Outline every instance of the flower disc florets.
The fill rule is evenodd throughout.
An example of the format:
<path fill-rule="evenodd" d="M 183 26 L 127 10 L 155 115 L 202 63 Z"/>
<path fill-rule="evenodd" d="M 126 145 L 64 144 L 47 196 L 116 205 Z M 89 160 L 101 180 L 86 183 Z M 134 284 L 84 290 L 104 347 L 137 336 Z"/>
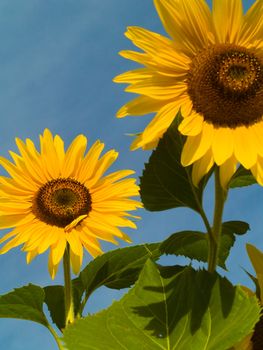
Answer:
<path fill-rule="evenodd" d="M 48 224 L 60 227 L 65 227 L 75 219 L 81 215 L 88 214 L 91 210 L 91 197 L 88 189 L 82 183 L 70 178 L 58 178 L 50 181 L 41 187 L 34 198 L 33 211 L 37 218 Z"/>
<path fill-rule="evenodd" d="M 205 121 L 212 123 L 215 127 L 227 127 L 234 128 L 240 126 L 250 126 L 262 119 L 263 111 L 263 64 L 253 51 L 231 44 L 219 44 L 202 51 L 193 58 L 189 71 L 187 82 L 189 95 L 192 101 L 194 110 L 202 115 Z"/>

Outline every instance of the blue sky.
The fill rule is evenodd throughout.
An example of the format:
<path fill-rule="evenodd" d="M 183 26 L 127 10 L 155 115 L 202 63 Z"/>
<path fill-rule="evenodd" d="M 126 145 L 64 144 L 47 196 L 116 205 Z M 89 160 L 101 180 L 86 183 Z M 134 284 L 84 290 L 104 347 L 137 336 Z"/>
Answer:
<path fill-rule="evenodd" d="M 84 133 L 92 143 L 97 139 L 104 141 L 107 149 L 114 148 L 120 152 L 119 159 L 111 170 L 133 168 L 139 177 L 150 153 L 141 151 L 129 152 L 130 138 L 124 134 L 141 131 L 149 121 L 151 117 L 116 119 L 114 116 L 119 107 L 133 97 L 123 92 L 124 86 L 114 84 L 111 79 L 117 74 L 136 67 L 135 63 L 123 59 L 116 53 L 123 49 L 129 49 L 133 47 L 123 34 L 128 25 L 139 25 L 154 31 L 164 33 L 151 0 L 44 0 L 11 1 L 3 0 L 0 3 L 0 94 L 1 144 L 0 155 L 8 157 L 8 149 L 16 150 L 14 139 L 29 137 L 38 143 L 38 136 L 47 127 L 64 138 L 67 144 L 78 134 Z M 231 191 L 224 215 L 225 220 L 241 219 L 251 223 L 251 230 L 247 236 L 239 238 L 227 265 L 229 269 L 228 278 L 233 282 L 252 286 L 240 266 L 252 271 L 245 252 L 245 242 L 249 241 L 263 250 L 262 230 L 263 192 L 259 185 Z M 141 210 L 142 219 L 139 223 L 137 231 L 125 230 L 133 237 L 134 244 L 158 241 L 177 231 L 188 229 L 204 229 L 198 216 L 186 208 L 157 213 L 152 213 Z M 28 266 L 25 261 L 25 254 L 16 249 L 0 257 L 0 294 L 6 293 L 15 287 L 26 285 L 30 282 L 43 286 L 51 283 L 62 283 L 62 275 L 60 270 L 55 281 L 51 282 L 47 269 L 47 255 L 43 254 Z M 56 349 L 56 345 L 46 329 L 39 325 L 25 321 L 0 319 L 0 347 L 12 350 L 37 350 Z M 88 312 L 94 312 L 110 304 L 112 300 L 119 297 L 121 293 L 102 288 L 94 294 L 88 304 Z M 206 208 L 210 214 L 213 201 L 213 189 L 211 183 L 205 194 Z M 163 263 L 184 263 L 183 259 L 170 258 L 162 258 Z M 244 1 L 246 8 L 252 1 Z M 115 248 L 107 245 L 106 249 Z"/>

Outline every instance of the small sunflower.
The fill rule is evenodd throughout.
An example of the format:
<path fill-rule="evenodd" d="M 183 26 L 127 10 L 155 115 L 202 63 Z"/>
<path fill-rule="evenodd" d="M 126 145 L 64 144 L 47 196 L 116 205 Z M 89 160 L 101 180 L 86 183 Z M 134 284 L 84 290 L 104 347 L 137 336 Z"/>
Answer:
<path fill-rule="evenodd" d="M 138 196 L 138 187 L 133 178 L 122 179 L 135 172 L 128 170 L 121 170 L 104 176 L 104 174 L 118 156 L 117 152 L 112 149 L 101 157 L 104 144 L 99 141 L 95 142 L 86 154 L 87 140 L 85 136 L 81 135 L 77 136 L 65 152 L 63 140 L 57 134 L 54 138 L 47 128 L 40 137 L 40 153 L 35 147 L 34 143 L 28 138 L 25 142 L 16 138 L 16 142 L 20 155 L 10 151 L 13 162 L 0 156 L 0 163 L 11 177 L 0 176 L 0 229 L 13 229 L 1 239 L 0 243 L 10 240 L 0 249 L 2 255 L 18 245 L 23 244 L 22 250 L 27 253 L 27 263 L 31 262 L 34 257 L 50 248 L 48 267 L 51 277 L 55 277 L 58 266 L 68 244 L 70 248 L 70 257 L 73 270 L 76 275 L 79 271 L 82 263 L 83 253 L 83 246 L 94 257 L 102 253 L 98 239 L 118 244 L 114 237 L 130 242 L 129 237 L 122 232 L 118 227 L 125 227 L 136 228 L 135 223 L 129 219 L 133 216 L 127 212 L 142 206 L 139 202 L 128 197 Z"/>
<path fill-rule="evenodd" d="M 205 0 L 153 0 L 164 27 L 170 38 L 158 34 L 139 27 L 129 27 L 126 36 L 144 52 L 124 51 L 120 54 L 126 58 L 137 62 L 145 67 L 116 76 L 115 82 L 131 84 L 125 90 L 140 95 L 120 109 L 116 116 L 120 118 L 129 115 L 140 115 L 157 112 L 154 118 L 140 135 L 136 137 L 131 147 L 133 150 L 141 147 L 145 149 L 154 147 L 167 129 L 180 109 L 184 118 L 179 127 L 179 131 L 188 137 L 183 149 L 181 160 L 184 167 L 193 164 L 193 180 L 196 185 L 215 163 L 220 167 L 221 185 L 226 186 L 238 163 L 251 170 L 258 182 L 263 186 L 263 4 L 263 0 L 257 0 L 247 12 L 243 13 L 242 0 L 212 0 L 212 12 Z"/>

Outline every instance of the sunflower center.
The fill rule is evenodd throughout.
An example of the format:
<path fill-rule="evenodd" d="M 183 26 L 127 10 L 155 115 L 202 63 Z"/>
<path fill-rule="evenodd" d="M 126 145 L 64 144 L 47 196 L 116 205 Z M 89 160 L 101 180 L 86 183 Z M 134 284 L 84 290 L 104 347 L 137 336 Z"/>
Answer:
<path fill-rule="evenodd" d="M 263 62 L 253 51 L 242 47 L 230 44 L 219 44 L 202 51 L 195 56 L 191 63 L 187 79 L 188 92 L 193 104 L 193 109 L 197 112 L 203 115 L 205 121 L 211 123 L 216 127 L 227 127 L 234 128 L 240 126 L 249 126 L 261 120 L 263 115 Z"/>
<path fill-rule="evenodd" d="M 70 178 L 58 178 L 48 182 L 41 187 L 35 196 L 33 203 L 33 212 L 38 219 L 50 225 L 61 227 L 65 227 L 75 219 L 81 215 L 88 214 L 91 210 L 91 196 L 88 189 L 82 183 Z"/>
<path fill-rule="evenodd" d="M 234 80 L 240 81 L 241 80 L 246 77 L 247 70 L 246 67 L 239 65 L 234 65 L 230 67 L 227 73 L 228 73 L 228 76 Z"/>

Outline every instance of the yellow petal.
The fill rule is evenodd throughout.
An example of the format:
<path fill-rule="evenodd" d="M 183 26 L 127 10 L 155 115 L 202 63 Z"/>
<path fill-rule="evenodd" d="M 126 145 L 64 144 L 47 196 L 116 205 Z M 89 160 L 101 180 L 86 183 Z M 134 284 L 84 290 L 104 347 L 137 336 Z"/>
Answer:
<path fill-rule="evenodd" d="M 125 179 L 118 183 L 112 184 L 108 184 L 108 186 L 102 186 L 99 190 L 96 186 L 96 191 L 94 187 L 94 192 L 92 195 L 92 202 L 94 203 L 105 200 L 110 198 L 115 199 L 126 198 L 132 196 L 138 196 L 139 194 L 139 187 L 135 184 L 136 180 L 137 179 Z"/>
<path fill-rule="evenodd" d="M 200 50 L 208 45 L 208 41 L 211 36 L 212 30 L 210 9 L 204 0 L 179 1 L 169 0 L 154 0 L 155 6 L 157 10 L 164 27 L 169 35 L 174 39 L 176 44 L 180 46 L 184 51 L 190 55 Z"/>
<path fill-rule="evenodd" d="M 133 170 L 120 170 L 115 172 L 114 172 L 108 175 L 107 175 L 101 179 L 98 185 L 99 186 L 103 187 L 107 185 L 108 183 L 110 184 L 115 182 L 135 173 L 135 171 Z"/>
<path fill-rule="evenodd" d="M 0 240 L 0 244 L 1 244 L 10 238 L 14 236 L 18 233 L 16 229 L 15 229 L 10 232 L 4 235 Z"/>
<path fill-rule="evenodd" d="M 27 264 L 30 264 L 32 261 L 38 254 L 37 250 L 31 250 L 33 251 L 29 251 L 27 254 L 26 259 Z"/>
<path fill-rule="evenodd" d="M 77 232 L 74 228 L 70 233 L 66 233 L 65 235 L 66 239 L 70 246 L 70 248 L 73 252 L 76 255 L 80 255 L 81 250 L 82 252 L 82 246 Z"/>
<path fill-rule="evenodd" d="M 80 167 L 78 173 L 78 181 L 82 182 L 83 183 L 88 180 L 87 179 L 91 178 L 96 168 L 99 158 L 104 147 L 104 144 L 97 140 L 91 147 L 84 158 L 80 165 Z"/>
<path fill-rule="evenodd" d="M 91 189 L 91 187 L 95 185 L 96 183 L 103 175 L 113 163 L 114 163 L 118 156 L 118 152 L 117 152 L 114 150 L 110 150 L 100 158 L 94 168 L 94 173 L 92 177 L 84 182 L 88 185 L 86 186 Z"/>
<path fill-rule="evenodd" d="M 234 145 L 233 130 L 229 128 L 223 128 L 219 127 L 221 128 L 215 128 L 214 133 L 212 148 L 214 159 L 216 164 L 219 165 L 223 164 L 226 160 L 232 156 L 234 149 Z"/>
<path fill-rule="evenodd" d="M 160 100 L 153 99 L 147 96 L 139 96 L 126 104 L 120 108 L 116 114 L 117 118 L 122 118 L 128 115 L 132 115 L 139 116 L 158 111 L 162 106 L 168 102 Z"/>
<path fill-rule="evenodd" d="M 182 94 L 187 91 L 187 87 L 185 82 L 181 79 L 178 78 L 177 80 L 173 77 L 169 77 L 161 76 L 156 74 L 152 77 L 147 79 L 142 80 L 127 87 L 125 91 L 133 93 L 140 94 L 147 96 L 151 98 L 165 101 L 173 99 L 174 100 Z"/>
<path fill-rule="evenodd" d="M 59 264 L 55 264 L 53 263 L 52 254 L 52 250 L 51 250 L 49 255 L 48 264 L 48 268 L 51 278 L 54 279 L 56 275 L 58 268 Z"/>
<path fill-rule="evenodd" d="M 252 136 L 253 139 L 257 150 L 257 152 L 262 158 L 263 156 L 263 136 L 262 138 L 263 132 L 263 122 L 259 122 L 251 126 L 250 129 Z"/>
<path fill-rule="evenodd" d="M 65 251 L 66 245 L 66 240 L 64 236 L 64 235 L 60 237 L 60 238 L 57 242 L 57 243 L 51 246 L 51 256 L 53 264 L 53 265 L 57 265 L 59 263 L 63 256 Z"/>
<path fill-rule="evenodd" d="M 181 98 L 183 103 L 182 102 L 181 109 L 181 113 L 184 118 L 190 116 L 193 112 L 193 104 L 188 95 L 189 94 L 184 94 L 179 98 Z M 183 97 L 185 95 L 185 99 L 183 102 Z"/>
<path fill-rule="evenodd" d="M 250 169 L 257 182 L 262 186 L 263 186 L 263 158 L 259 156 L 258 155 L 258 159 L 255 165 L 253 165 Z"/>
<path fill-rule="evenodd" d="M 19 196 L 21 201 L 21 197 L 31 198 L 29 199 L 31 199 L 34 193 L 34 189 L 33 189 L 29 187 L 28 188 L 24 188 L 20 183 L 15 181 L 14 179 L 2 176 L 0 176 L 0 182 L 1 186 L 0 190 L 3 192 L 4 192 L 9 195 L 12 195 Z"/>
<path fill-rule="evenodd" d="M 140 64 L 147 66 L 148 66 L 151 61 L 150 57 L 147 54 L 134 51 L 130 50 L 124 50 L 119 52 L 120 56 L 121 56 L 127 59 L 132 60 L 139 63 Z"/>
<path fill-rule="evenodd" d="M 141 68 L 129 71 L 128 71 L 117 76 L 112 80 L 116 83 L 128 83 L 130 84 L 135 83 L 147 78 L 151 78 L 153 76 L 153 72 L 147 68 Z"/>
<path fill-rule="evenodd" d="M 240 45 L 247 47 L 247 46 L 252 45 L 253 45 L 255 41 L 259 41 L 262 42 L 263 30 L 263 4 L 262 0 L 256 0 L 252 5 L 246 13 L 244 17 L 244 19 L 241 30 L 240 39 Z"/>
<path fill-rule="evenodd" d="M 202 130 L 203 124 L 203 117 L 201 116 L 197 113 L 192 113 L 190 116 L 183 119 L 178 128 L 179 131 L 184 135 L 191 136 L 195 136 L 199 134 Z"/>
<path fill-rule="evenodd" d="M 16 214 L 6 215 L 2 214 L 1 216 L 0 227 L 1 229 L 10 228 L 16 226 L 20 226 L 26 224 L 35 220 L 35 216 L 30 213 L 28 214 Z"/>
<path fill-rule="evenodd" d="M 207 174 L 212 167 L 214 163 L 213 157 L 211 149 L 209 149 L 207 153 L 200 159 L 193 164 L 192 173 L 192 178 L 193 184 L 197 187 L 203 176 Z"/>
<path fill-rule="evenodd" d="M 44 136 L 40 135 L 40 136 L 41 158 L 45 165 L 46 170 L 51 178 L 55 178 L 59 177 L 60 173 L 60 170 L 58 166 L 59 162 L 54 144 L 53 136 L 51 132 L 47 129 L 45 129 L 43 135 Z"/>
<path fill-rule="evenodd" d="M 16 141 L 17 146 L 21 154 L 23 161 L 23 170 L 25 173 L 25 175 L 31 177 L 33 181 L 34 181 L 39 184 L 43 184 L 46 180 L 46 178 L 43 174 L 42 167 L 42 163 L 40 159 L 39 160 L 40 156 L 37 152 L 32 144 L 28 139 L 26 144 L 21 140 L 17 138 Z M 13 159 L 15 159 L 15 154 L 12 152 L 9 153 L 12 155 Z M 21 162 L 20 165 L 21 167 Z"/>
<path fill-rule="evenodd" d="M 109 212 L 122 211 L 120 212 L 134 210 L 137 208 L 141 208 L 142 206 L 142 204 L 135 200 L 127 199 L 125 200 L 109 200 L 102 202 L 97 202 L 96 205 L 96 210 L 103 212 Z"/>
<path fill-rule="evenodd" d="M 83 157 L 87 144 L 87 138 L 83 135 L 78 135 L 73 141 L 67 150 L 63 167 L 61 176 L 66 178 L 69 177 L 74 176 Z"/>
<path fill-rule="evenodd" d="M 98 243 L 97 242 L 97 246 L 95 247 L 89 243 L 83 242 L 83 245 L 85 248 L 93 258 L 94 258 L 102 254 L 103 252 L 100 247 Z"/>
<path fill-rule="evenodd" d="M 201 133 L 196 136 L 188 136 L 188 137 L 184 145 L 181 157 L 181 161 L 183 166 L 187 166 L 193 163 L 202 157 L 208 150 L 211 146 L 213 140 L 214 130 L 213 126 L 210 124 L 204 122 L 203 124 L 203 128 L 202 133 Z"/>
<path fill-rule="evenodd" d="M 212 12 L 213 20 L 217 36 L 218 43 L 234 43 L 239 44 L 240 31 L 243 21 L 243 15 L 242 0 L 213 0 L 213 7 Z"/>
<path fill-rule="evenodd" d="M 130 147 L 131 150 L 135 150 L 139 148 L 140 147 L 142 147 L 143 150 L 151 150 L 157 147 L 159 140 L 162 135 L 161 136 L 153 140 L 149 141 L 145 141 L 143 138 L 143 137 L 142 133 L 135 138 Z"/>
<path fill-rule="evenodd" d="M 184 74 L 188 70 L 188 66 L 190 62 L 189 58 L 175 50 L 173 42 L 169 39 L 157 33 L 155 33 L 140 27 L 136 27 L 132 26 L 134 27 L 129 27 L 125 35 L 138 47 L 146 52 L 154 61 L 170 70 L 170 75 Z M 158 46 L 158 55 L 156 55 L 156 49 Z"/>
<path fill-rule="evenodd" d="M 86 221 L 85 226 L 86 227 L 97 235 L 98 238 L 102 239 L 107 241 L 107 237 L 108 233 L 117 237 L 122 238 L 123 234 L 119 228 L 115 226 L 117 224 L 113 222 L 109 224 L 106 222 L 102 222 L 97 219 L 99 218 L 94 217 L 94 214 L 93 217 Z M 98 232 L 98 236 L 97 234 Z"/>
<path fill-rule="evenodd" d="M 249 127 L 238 127 L 233 131 L 234 137 L 234 153 L 237 160 L 239 162 L 246 168 L 248 169 L 252 167 L 256 162 L 257 158 L 257 150 L 254 138 L 254 136 L 251 132 Z"/>
<path fill-rule="evenodd" d="M 219 174 L 221 186 L 226 189 L 228 185 L 229 181 L 235 172 L 237 167 L 237 162 L 234 156 L 232 156 L 220 166 Z"/>
<path fill-rule="evenodd" d="M 74 253 L 72 249 L 70 249 L 70 259 L 73 272 L 77 275 L 79 272 L 82 264 L 83 256 L 83 249 L 81 246 L 81 250 L 80 250 L 78 255 Z"/>
<path fill-rule="evenodd" d="M 59 170 L 61 174 L 63 163 L 64 165 L 65 155 L 64 146 L 64 142 L 59 135 L 55 135 L 54 140 L 54 146 L 57 154 L 58 162 L 57 166 L 59 166 Z"/>
<path fill-rule="evenodd" d="M 163 134 L 168 128 L 176 116 L 180 107 L 181 103 L 180 99 L 177 100 L 177 101 L 166 105 L 162 108 L 159 111 L 149 124 L 147 126 L 143 132 L 142 135 L 142 141 L 140 145 L 138 146 L 142 146 L 143 144 L 152 142 L 157 139 L 158 141 Z"/>
<path fill-rule="evenodd" d="M 56 242 L 59 238 L 59 232 L 57 228 L 58 227 L 53 226 L 52 227 L 48 227 L 43 238 L 42 239 L 39 243 L 38 247 L 36 249 L 39 255 L 43 253 L 51 246 L 56 243 Z"/>
<path fill-rule="evenodd" d="M 64 231 L 68 233 L 72 231 L 71 230 L 75 228 L 80 222 L 88 216 L 89 215 L 84 214 L 86 215 L 81 215 L 75 219 L 69 224 L 64 228 Z"/>
<path fill-rule="evenodd" d="M 95 249 L 98 246 L 97 239 L 103 240 L 114 244 L 118 246 L 118 242 L 111 233 L 107 232 L 95 231 L 92 229 L 86 226 L 81 229 L 83 230 L 79 230 L 79 236 L 81 240 L 82 244 L 87 244 L 91 246 Z M 96 241 L 95 245 L 95 247 L 93 241 L 95 240 Z"/>
<path fill-rule="evenodd" d="M 37 184 L 34 182 L 33 182 L 31 177 L 26 173 L 25 173 L 19 169 L 12 163 L 6 159 L 2 157 L 0 157 L 0 165 L 2 165 L 4 169 L 8 172 L 10 176 L 14 178 L 18 182 L 21 187 L 22 188 L 26 190 L 36 191 L 38 188 Z"/>

